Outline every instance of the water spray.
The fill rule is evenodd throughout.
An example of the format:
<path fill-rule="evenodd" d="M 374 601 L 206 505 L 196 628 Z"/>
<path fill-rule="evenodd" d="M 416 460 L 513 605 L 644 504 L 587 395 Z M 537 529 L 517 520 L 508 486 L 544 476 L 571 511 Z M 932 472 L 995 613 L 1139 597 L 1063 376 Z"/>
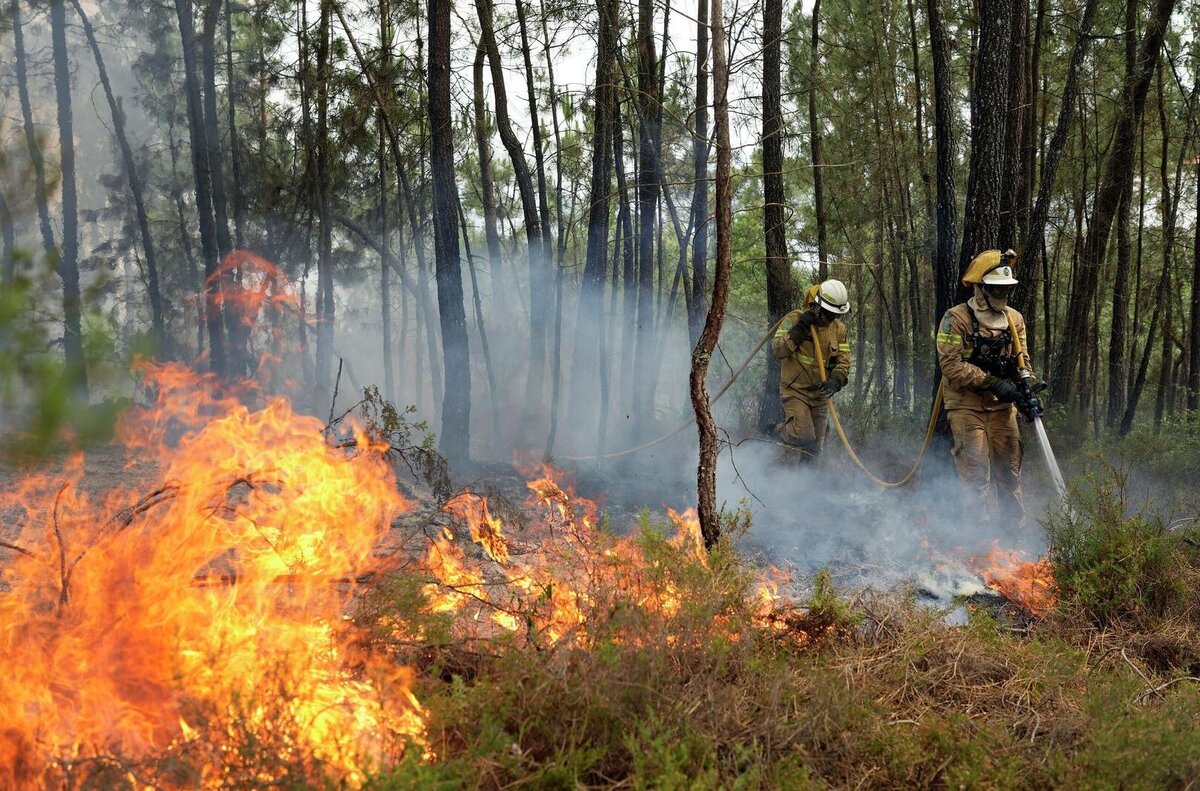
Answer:
<path fill-rule="evenodd" d="M 1014 350 L 1018 363 L 1019 385 L 1021 396 L 1018 406 L 1022 414 L 1030 421 L 1038 438 L 1038 443 L 1058 494 L 1069 514 L 1065 481 L 1049 440 L 1042 418 L 1044 410 L 1037 394 L 1046 387 L 1045 383 L 1036 383 L 1028 364 L 1028 356 L 1022 344 L 1021 337 L 1013 323 L 1012 315 L 1006 311 Z"/>

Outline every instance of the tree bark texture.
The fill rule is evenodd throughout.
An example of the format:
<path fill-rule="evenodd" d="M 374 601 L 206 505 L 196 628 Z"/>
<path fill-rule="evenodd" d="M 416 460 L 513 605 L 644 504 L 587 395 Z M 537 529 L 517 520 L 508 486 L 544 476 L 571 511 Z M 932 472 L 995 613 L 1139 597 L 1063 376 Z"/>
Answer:
<path fill-rule="evenodd" d="M 453 119 L 450 98 L 451 0 L 430 0 L 428 14 L 428 112 L 430 127 L 434 233 L 437 290 L 442 338 L 442 354 L 446 377 L 439 448 L 442 454 L 453 461 L 464 462 L 469 461 L 469 437 L 471 381 L 470 363 L 458 240 L 457 200 L 454 169 Z"/>
<path fill-rule="evenodd" d="M 88 383 L 81 324 L 81 299 L 78 255 L 79 231 L 78 199 L 76 183 L 73 117 L 71 103 L 70 71 L 66 38 L 66 18 L 65 0 L 51 0 L 50 11 L 60 148 L 63 233 L 58 265 L 58 271 L 63 285 L 64 345 L 68 379 L 74 391 L 86 400 L 88 393 Z"/>
<path fill-rule="evenodd" d="M 714 91 L 714 122 L 717 134 L 716 155 L 716 268 L 711 302 L 700 338 L 693 350 L 689 386 L 699 434 L 699 457 L 697 477 L 699 522 L 704 543 L 707 548 L 713 548 L 721 537 L 720 514 L 716 498 L 717 430 L 711 411 L 706 382 L 709 363 L 719 337 L 724 317 L 732 268 L 732 229 L 731 148 L 728 115 L 728 69 L 722 0 L 712 0 Z"/>
<path fill-rule="evenodd" d="M 693 234 L 692 245 L 692 298 L 689 305 L 689 339 L 694 347 L 702 328 L 707 302 L 706 292 L 708 283 L 708 241 L 710 230 L 708 219 L 708 191 L 709 187 L 708 168 L 709 151 L 708 112 L 709 51 L 708 0 L 697 0 L 697 15 L 696 81 L 693 125 L 693 194 L 691 208 Z"/>
<path fill-rule="evenodd" d="M 767 310 L 768 326 L 772 326 L 796 306 L 795 290 L 787 248 L 785 221 L 785 199 L 782 144 L 783 130 L 780 90 L 783 0 L 765 0 L 763 14 L 762 147 L 763 169 L 763 216 Z M 767 375 L 764 380 L 759 421 L 761 431 L 782 421 L 783 415 L 779 397 L 780 361 L 773 355 L 767 355 Z M 810 119 L 815 119 L 815 105 L 811 97 L 817 88 L 810 74 Z M 814 178 L 820 178 L 817 163 L 819 147 L 814 149 Z M 814 16 L 819 13 L 819 0 L 814 7 Z M 819 141 L 819 134 L 814 131 L 814 140 Z M 820 207 L 820 192 L 816 198 Z"/>

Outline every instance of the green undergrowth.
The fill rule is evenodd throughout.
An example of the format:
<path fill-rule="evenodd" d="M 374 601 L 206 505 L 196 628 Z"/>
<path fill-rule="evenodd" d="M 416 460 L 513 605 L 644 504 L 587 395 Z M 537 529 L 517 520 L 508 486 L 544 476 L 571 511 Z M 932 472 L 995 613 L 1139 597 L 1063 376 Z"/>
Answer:
<path fill-rule="evenodd" d="M 826 573 L 810 581 L 804 606 L 763 618 L 753 610 L 755 572 L 724 546 L 704 566 L 650 530 L 641 539 L 653 549 L 657 573 L 679 587 L 684 606 L 670 615 L 614 606 L 590 612 L 586 638 L 546 647 L 515 636 L 489 643 L 486 650 L 456 641 L 448 628 L 439 647 L 419 658 L 418 696 L 427 710 L 431 761 L 408 760 L 372 778 L 375 788 L 892 788 L 1183 788 L 1200 778 L 1200 646 L 1192 610 L 1197 595 L 1191 539 L 1150 514 L 1128 514 L 1113 487 L 1093 480 L 1075 487 L 1076 522 L 1051 524 L 1054 569 L 1063 579 L 1058 607 L 1041 621 L 1019 624 L 986 609 L 973 609 L 966 626 L 948 626 L 940 612 L 917 606 L 898 594 L 852 596 L 836 590 Z"/>

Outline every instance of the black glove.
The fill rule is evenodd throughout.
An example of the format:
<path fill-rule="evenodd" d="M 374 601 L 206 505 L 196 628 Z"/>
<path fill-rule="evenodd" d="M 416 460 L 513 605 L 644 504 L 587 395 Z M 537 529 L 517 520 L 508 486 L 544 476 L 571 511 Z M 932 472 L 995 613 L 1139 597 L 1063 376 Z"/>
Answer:
<path fill-rule="evenodd" d="M 811 328 L 818 322 L 818 317 L 812 310 L 803 312 L 796 323 L 789 331 L 788 337 L 794 345 L 798 345 L 811 337 Z"/>
<path fill-rule="evenodd" d="M 1021 396 L 1020 390 L 1015 384 L 1008 380 L 989 374 L 985 379 L 983 383 L 983 388 L 992 392 L 998 400 L 1004 403 L 1012 403 L 1018 400 Z"/>
<path fill-rule="evenodd" d="M 843 388 L 843 383 L 834 378 L 827 378 L 820 383 L 818 387 L 822 394 L 827 397 L 831 397 Z"/>
<path fill-rule="evenodd" d="M 1044 411 L 1040 399 L 1035 395 L 1029 394 L 1022 397 L 1017 403 L 1017 408 L 1027 420 L 1032 421 L 1033 419 L 1042 415 Z"/>

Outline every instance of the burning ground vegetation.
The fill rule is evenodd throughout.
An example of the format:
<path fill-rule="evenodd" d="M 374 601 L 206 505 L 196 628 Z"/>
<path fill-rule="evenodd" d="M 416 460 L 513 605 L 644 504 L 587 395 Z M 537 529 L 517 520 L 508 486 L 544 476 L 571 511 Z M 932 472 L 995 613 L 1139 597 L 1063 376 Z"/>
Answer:
<path fill-rule="evenodd" d="M 839 591 L 827 573 L 803 580 L 740 557 L 729 537 L 710 553 L 702 548 L 694 512 L 643 514 L 636 525 L 615 525 L 558 470 L 531 464 L 521 493 L 453 488 L 429 444 L 413 443 L 403 416 L 373 396 L 332 424 L 296 412 L 286 399 L 227 389 L 180 366 L 144 366 L 140 372 L 151 405 L 127 412 L 119 428 L 128 474 L 101 492 L 88 485 L 80 455 L 53 469 L 23 470 L 1 494 L 0 788 L 592 787 L 906 787 L 1188 786 L 1200 776 L 1200 618 L 1196 611 L 1197 540 L 1191 528 L 1130 512 L 1119 491 L 1104 482 L 1079 490 L 1074 519 L 1051 521 L 1052 555 L 1031 561 L 1000 549 L 964 561 L 995 593 L 953 603 L 968 614 L 958 626 L 907 591 Z M 735 513 L 725 527 L 730 538 L 752 527 Z"/>

